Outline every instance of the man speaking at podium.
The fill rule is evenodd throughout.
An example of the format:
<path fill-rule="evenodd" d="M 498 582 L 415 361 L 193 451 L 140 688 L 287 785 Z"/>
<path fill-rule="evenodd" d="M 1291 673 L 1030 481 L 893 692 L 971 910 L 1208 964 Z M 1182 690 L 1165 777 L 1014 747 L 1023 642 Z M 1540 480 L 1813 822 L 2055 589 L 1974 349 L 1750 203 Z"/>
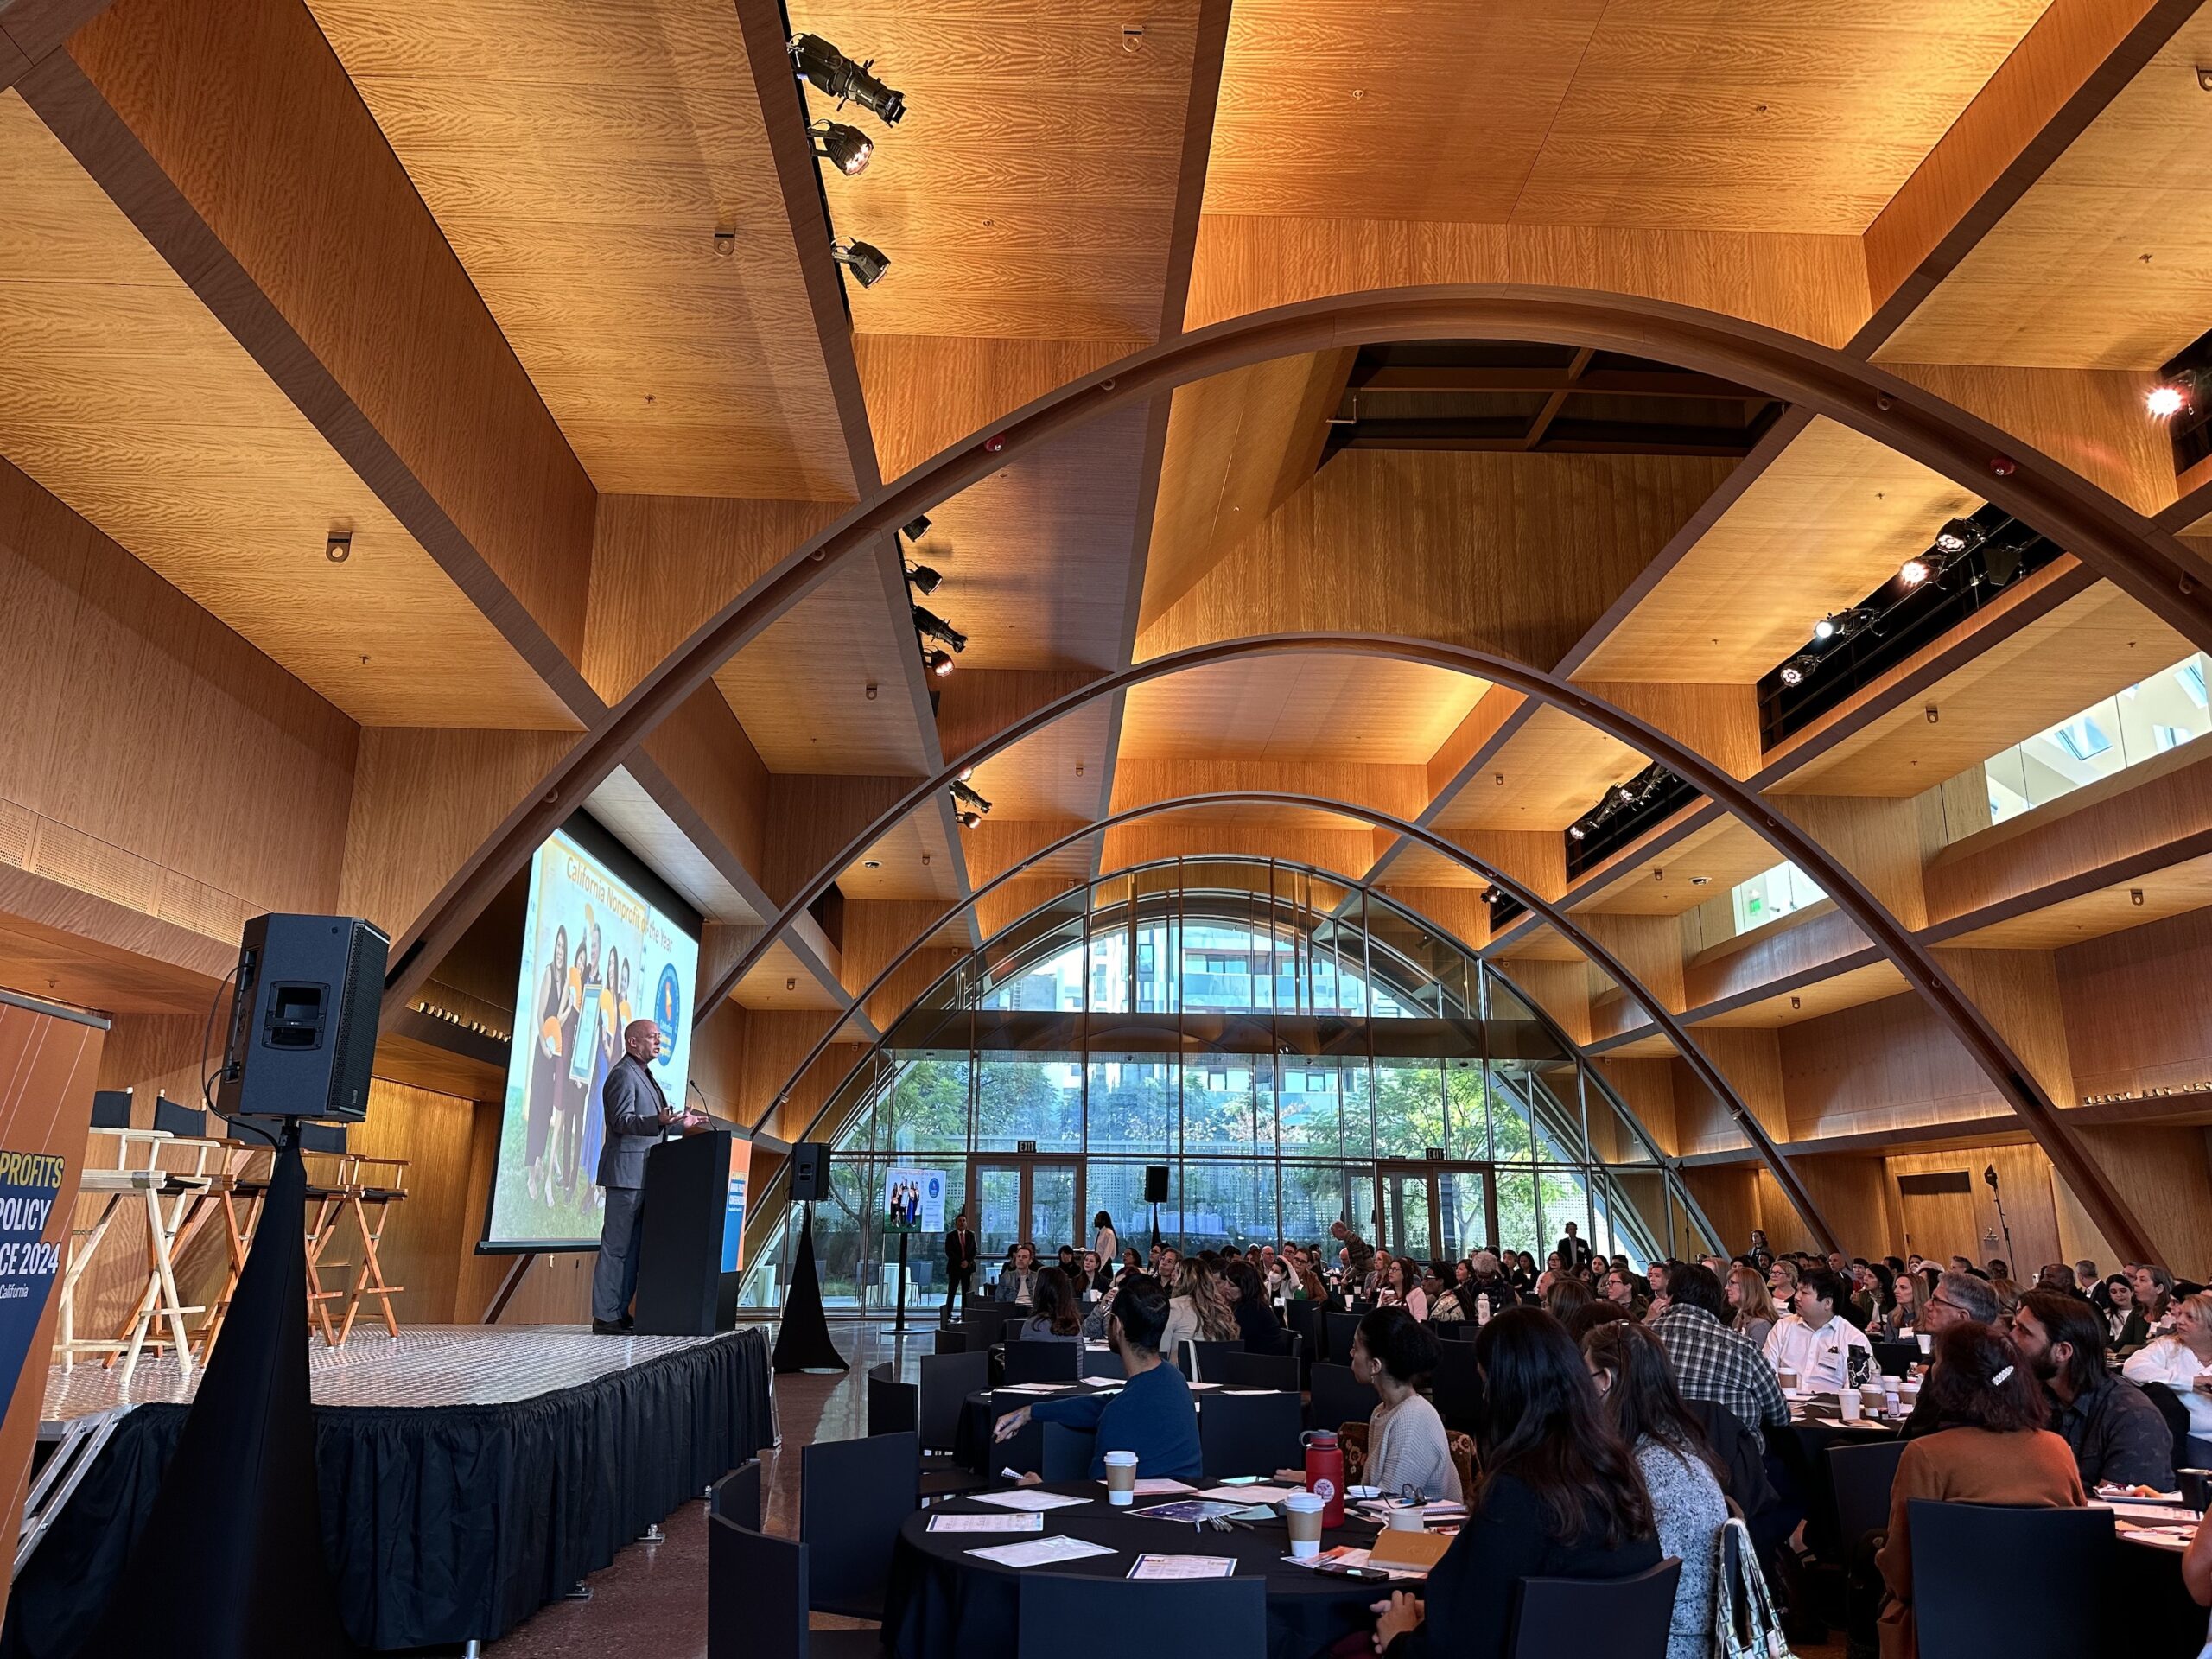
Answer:
<path fill-rule="evenodd" d="M 692 1123 L 686 1115 L 671 1108 L 652 1068 L 661 1049 L 661 1029 L 652 1019 L 632 1020 L 624 1030 L 625 1056 L 609 1070 L 601 1094 L 606 1136 L 594 1177 L 605 1193 L 602 1237 L 593 1280 L 593 1332 L 601 1334 L 621 1334 L 633 1326 L 628 1309 L 637 1285 L 647 1155 L 669 1127 Z"/>

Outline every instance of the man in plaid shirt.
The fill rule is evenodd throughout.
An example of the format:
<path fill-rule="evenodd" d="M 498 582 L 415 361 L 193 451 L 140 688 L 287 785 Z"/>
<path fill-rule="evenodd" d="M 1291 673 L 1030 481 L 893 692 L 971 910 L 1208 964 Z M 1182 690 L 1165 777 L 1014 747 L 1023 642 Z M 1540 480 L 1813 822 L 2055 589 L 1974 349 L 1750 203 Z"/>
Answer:
<path fill-rule="evenodd" d="M 1718 1278 L 1701 1264 L 1692 1264 L 1669 1276 L 1668 1306 L 1649 1318 L 1648 1325 L 1669 1355 L 1684 1397 L 1725 1405 L 1764 1446 L 1764 1427 L 1786 1425 L 1789 1420 L 1788 1407 L 1775 1373 L 1756 1345 L 1725 1324 L 1725 1299 Z"/>

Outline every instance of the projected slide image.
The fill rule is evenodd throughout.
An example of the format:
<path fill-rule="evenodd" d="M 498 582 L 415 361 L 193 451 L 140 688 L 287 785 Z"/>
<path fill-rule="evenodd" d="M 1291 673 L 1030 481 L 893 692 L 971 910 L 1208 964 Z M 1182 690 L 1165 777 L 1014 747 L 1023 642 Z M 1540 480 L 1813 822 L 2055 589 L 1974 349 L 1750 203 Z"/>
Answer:
<path fill-rule="evenodd" d="M 496 1185 L 486 1240 L 493 1244 L 597 1244 L 604 1199 L 594 1179 L 605 1135 L 601 1092 L 609 1069 L 623 1056 L 623 1031 L 635 1019 L 651 1018 L 660 1027 L 663 1049 L 652 1070 L 672 1108 L 684 1103 L 697 942 L 564 832 L 557 832 L 533 855 Z"/>

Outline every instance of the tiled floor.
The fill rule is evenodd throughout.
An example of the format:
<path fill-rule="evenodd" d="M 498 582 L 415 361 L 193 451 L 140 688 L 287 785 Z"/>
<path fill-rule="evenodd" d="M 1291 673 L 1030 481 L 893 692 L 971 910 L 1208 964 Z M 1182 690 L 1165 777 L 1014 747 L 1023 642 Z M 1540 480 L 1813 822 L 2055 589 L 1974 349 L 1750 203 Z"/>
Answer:
<path fill-rule="evenodd" d="M 686 1503 L 662 1522 L 665 1542 L 632 1546 L 589 1580 L 592 1600 L 549 1605 L 484 1652 L 493 1659 L 703 1659 L 706 1652 L 706 1532 L 704 1503 Z M 864 1381 L 868 1367 L 887 1358 L 900 1361 L 900 1375 L 910 1382 L 919 1375 L 915 1362 L 933 1345 L 927 1327 L 911 1329 L 901 1342 L 880 1325 L 832 1325 L 833 1338 L 852 1365 L 842 1376 L 788 1375 L 774 1379 L 781 1446 L 763 1451 L 767 1531 L 789 1536 L 797 1534 L 799 1450 L 810 1442 L 856 1437 L 865 1432 Z M 818 1626 L 849 1623 L 817 1616 Z"/>
<path fill-rule="evenodd" d="M 595 1337 L 582 1326 L 406 1326 L 396 1338 L 381 1332 L 357 1332 L 341 1349 L 310 1341 L 309 1361 L 311 1395 L 316 1404 L 429 1406 L 502 1404 L 587 1383 L 613 1370 L 711 1340 L 709 1337 Z M 43 1414 L 48 1421 L 67 1419 L 124 1404 L 189 1401 L 197 1389 L 201 1367 L 184 1376 L 174 1357 L 142 1360 L 128 1393 L 121 1388 L 121 1370 L 80 1360 L 70 1370 L 50 1370 Z"/>

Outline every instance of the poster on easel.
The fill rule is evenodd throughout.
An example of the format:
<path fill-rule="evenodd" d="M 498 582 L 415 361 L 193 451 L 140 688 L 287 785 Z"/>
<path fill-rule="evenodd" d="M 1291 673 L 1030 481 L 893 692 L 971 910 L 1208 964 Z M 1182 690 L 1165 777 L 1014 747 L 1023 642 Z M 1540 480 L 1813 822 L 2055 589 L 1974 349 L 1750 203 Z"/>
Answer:
<path fill-rule="evenodd" d="M 888 1234 L 944 1231 L 946 1175 L 940 1170 L 895 1167 L 887 1171 L 881 1211 L 883 1230 Z"/>

